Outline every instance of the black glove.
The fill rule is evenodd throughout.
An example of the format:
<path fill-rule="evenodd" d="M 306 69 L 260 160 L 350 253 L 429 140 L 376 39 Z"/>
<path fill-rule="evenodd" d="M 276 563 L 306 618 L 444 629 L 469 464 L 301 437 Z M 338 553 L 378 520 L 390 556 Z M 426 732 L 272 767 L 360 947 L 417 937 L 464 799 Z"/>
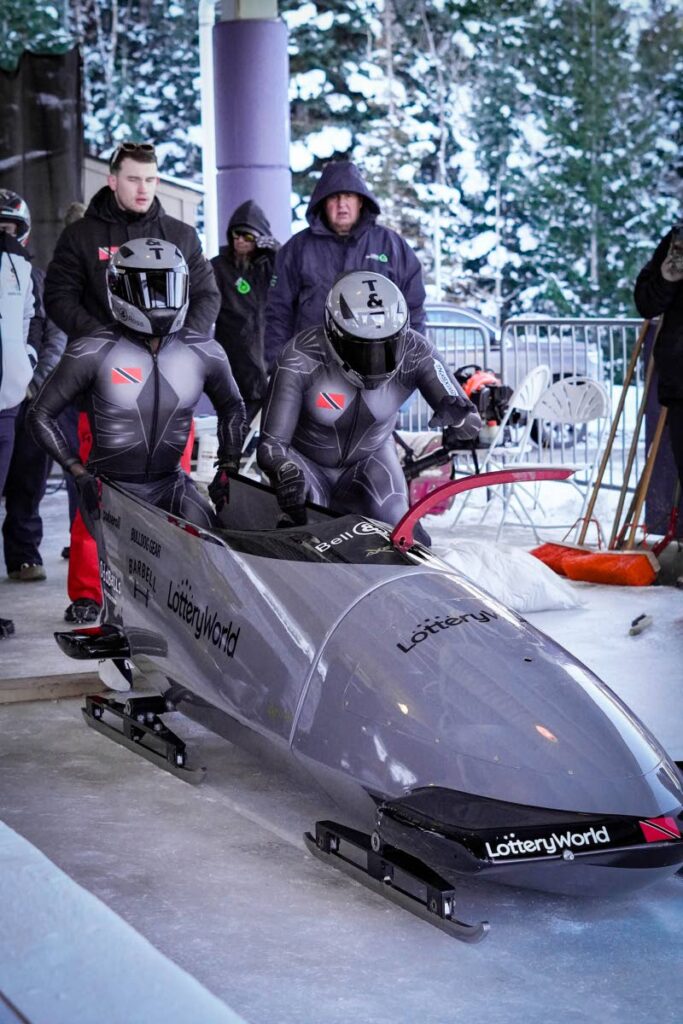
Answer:
<path fill-rule="evenodd" d="M 87 471 L 82 474 L 75 477 L 75 481 L 79 496 L 80 502 L 85 512 L 93 519 L 100 519 L 100 510 L 99 506 L 100 496 L 99 482 L 94 475 Z"/>
<path fill-rule="evenodd" d="M 444 426 L 442 434 L 442 446 L 448 450 L 462 447 L 463 443 L 470 442 L 477 438 L 482 426 L 482 421 L 475 409 L 468 413 L 460 424 L 456 425 L 451 424 Z"/>
<path fill-rule="evenodd" d="M 238 472 L 239 465 L 236 460 L 223 460 L 219 465 L 216 473 L 212 481 L 208 486 L 208 490 L 209 496 L 215 507 L 218 514 L 229 503 L 230 475 L 234 475 Z"/>
<path fill-rule="evenodd" d="M 286 461 L 277 470 L 275 486 L 277 500 L 280 507 L 291 519 L 294 525 L 304 525 L 307 521 L 307 515 L 305 506 L 306 484 L 304 473 L 294 462 Z"/>

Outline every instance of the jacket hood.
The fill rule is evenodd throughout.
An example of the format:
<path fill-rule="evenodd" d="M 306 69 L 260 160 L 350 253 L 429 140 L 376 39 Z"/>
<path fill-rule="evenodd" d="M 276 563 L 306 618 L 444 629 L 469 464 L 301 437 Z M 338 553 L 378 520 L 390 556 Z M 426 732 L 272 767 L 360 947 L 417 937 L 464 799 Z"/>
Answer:
<path fill-rule="evenodd" d="M 164 215 L 164 211 L 156 195 L 153 200 L 149 210 L 140 214 L 121 209 L 116 202 L 113 191 L 106 184 L 92 197 L 83 217 L 114 223 L 125 223 L 153 221 Z"/>
<path fill-rule="evenodd" d="M 230 230 L 234 227 L 242 226 L 250 228 L 258 236 L 270 236 L 272 232 L 270 224 L 266 215 L 260 206 L 254 200 L 247 200 L 236 208 L 231 217 L 228 226 L 226 234 L 228 243 L 230 243 Z"/>
<path fill-rule="evenodd" d="M 311 197 L 307 210 L 306 217 L 311 227 L 322 212 L 322 205 L 325 199 L 336 193 L 343 192 L 353 192 L 362 196 L 364 200 L 364 210 L 376 217 L 380 212 L 379 203 L 364 181 L 359 170 L 354 163 L 345 160 L 329 163 L 325 166 Z"/>

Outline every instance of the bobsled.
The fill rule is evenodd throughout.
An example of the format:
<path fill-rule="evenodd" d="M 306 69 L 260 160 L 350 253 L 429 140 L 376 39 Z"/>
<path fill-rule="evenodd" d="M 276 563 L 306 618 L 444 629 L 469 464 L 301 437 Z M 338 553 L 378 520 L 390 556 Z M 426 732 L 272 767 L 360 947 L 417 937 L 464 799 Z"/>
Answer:
<path fill-rule="evenodd" d="M 101 625 L 55 634 L 62 649 L 71 656 L 109 661 L 125 695 L 88 697 L 84 713 L 89 724 L 191 781 L 202 774 L 163 716 L 168 710 L 181 710 L 234 741 L 251 736 L 315 781 L 339 806 L 339 821 L 320 821 L 306 838 L 311 851 L 426 915 L 461 938 L 481 939 L 487 926 L 459 922 L 453 913 L 455 885 L 466 876 L 552 892 L 595 895 L 634 889 L 676 872 L 683 861 L 683 789 L 678 769 L 653 736 L 611 689 L 569 652 L 458 573 L 413 538 L 420 513 L 413 509 L 395 529 L 369 518 L 310 507 L 307 525 L 281 527 L 275 494 L 265 485 L 241 476 L 233 482 L 224 528 L 205 531 L 132 497 L 114 483 L 103 482 L 98 538 L 105 605 Z M 444 487 L 462 490 L 478 482 L 456 481 Z M 441 501 L 438 489 L 424 501 Z"/>

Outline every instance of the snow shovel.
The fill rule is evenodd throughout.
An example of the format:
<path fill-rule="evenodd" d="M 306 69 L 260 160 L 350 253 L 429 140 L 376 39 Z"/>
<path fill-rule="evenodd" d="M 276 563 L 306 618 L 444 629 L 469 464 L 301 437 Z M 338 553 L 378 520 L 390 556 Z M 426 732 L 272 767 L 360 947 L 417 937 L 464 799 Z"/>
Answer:
<path fill-rule="evenodd" d="M 537 557 L 560 575 L 568 575 L 563 565 L 571 560 L 574 572 L 578 572 L 578 563 L 588 557 L 606 554 L 600 550 L 603 543 L 599 524 L 593 515 L 599 492 L 611 455 L 619 424 L 625 407 L 627 392 L 635 373 L 639 357 L 651 324 L 650 320 L 645 320 L 642 325 L 631 355 L 624 377 L 620 398 L 614 415 L 597 474 L 576 544 L 549 542 L 532 549 L 531 553 Z M 637 436 L 644 413 L 647 393 L 652 372 L 649 361 L 643 396 L 639 410 L 639 415 L 634 444 L 637 445 Z M 598 533 L 598 550 L 585 544 L 586 536 L 591 522 L 595 523 Z M 625 475 L 625 487 L 627 486 L 630 467 Z M 634 447 L 631 465 L 636 453 Z M 584 578 L 573 576 L 570 578 Z"/>

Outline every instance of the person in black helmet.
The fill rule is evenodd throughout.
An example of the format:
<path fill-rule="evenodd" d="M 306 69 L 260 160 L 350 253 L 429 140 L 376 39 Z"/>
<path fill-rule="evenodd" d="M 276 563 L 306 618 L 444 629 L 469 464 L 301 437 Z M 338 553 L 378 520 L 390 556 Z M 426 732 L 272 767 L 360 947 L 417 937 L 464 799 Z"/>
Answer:
<path fill-rule="evenodd" d="M 183 327 L 188 307 L 188 266 L 176 244 L 154 238 L 139 238 L 122 245 L 110 261 L 106 283 L 115 326 L 102 327 L 68 345 L 60 363 L 40 391 L 29 413 L 32 429 L 49 454 L 75 476 L 85 520 L 99 518 L 98 476 L 105 476 L 146 501 L 204 528 L 218 525 L 214 512 L 179 466 L 192 421 L 193 409 L 204 390 L 218 412 L 219 468 L 209 490 L 218 510 L 229 498 L 229 475 L 237 470 L 245 428 L 244 406 L 223 350 L 214 339 Z M 94 440 L 85 466 L 60 431 L 57 418 L 68 404 L 77 402 L 88 414 Z M 84 605 L 73 610 L 67 621 L 93 621 L 100 609 Z"/>
<path fill-rule="evenodd" d="M 429 341 L 409 327 L 405 298 L 393 282 L 373 271 L 353 271 L 341 277 L 328 293 L 323 325 L 303 330 L 285 346 L 272 377 L 267 398 L 257 458 L 275 488 L 280 507 L 296 525 L 306 522 L 305 501 L 309 500 L 341 512 L 357 512 L 394 525 L 408 508 L 407 489 L 392 434 L 399 408 L 417 388 L 435 411 L 429 425 L 444 427 L 448 443 L 475 438 L 481 426 L 479 415 Z"/>

